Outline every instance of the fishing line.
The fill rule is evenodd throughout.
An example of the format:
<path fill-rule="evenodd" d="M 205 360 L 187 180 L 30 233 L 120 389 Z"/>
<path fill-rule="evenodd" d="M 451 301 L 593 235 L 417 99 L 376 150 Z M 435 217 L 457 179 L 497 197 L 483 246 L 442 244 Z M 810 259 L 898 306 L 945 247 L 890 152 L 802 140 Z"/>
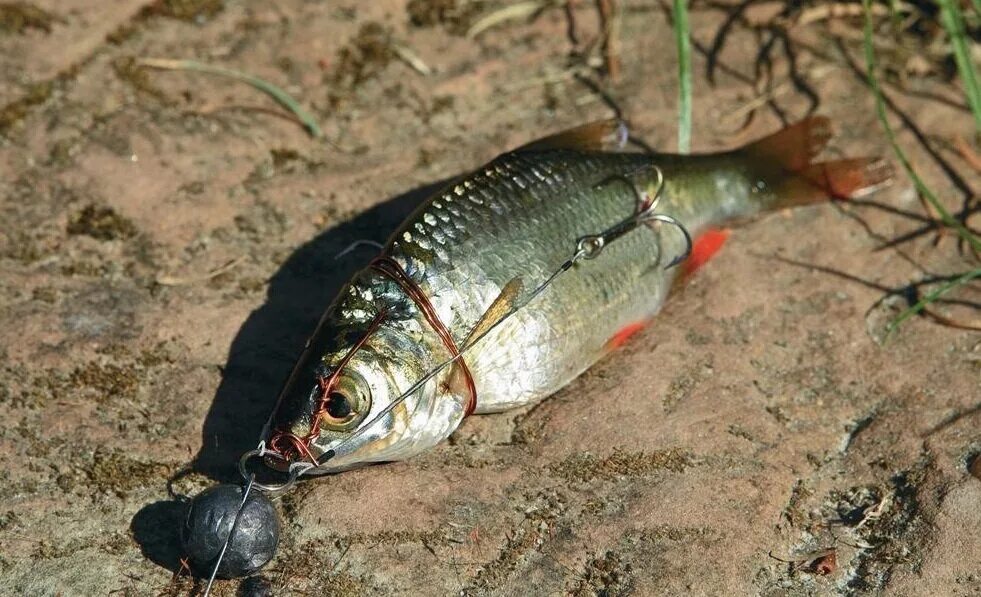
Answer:
<path fill-rule="evenodd" d="M 343 453 L 341 449 L 353 442 L 388 415 L 399 405 L 437 375 L 460 359 L 485 337 L 535 299 L 551 285 L 557 277 L 569 270 L 579 261 L 597 258 L 606 246 L 641 225 L 658 221 L 676 226 L 684 235 L 686 247 L 684 252 L 672 260 L 664 269 L 670 269 L 683 261 L 690 255 L 693 245 L 691 237 L 685 225 L 671 215 L 654 213 L 663 194 L 664 178 L 662 169 L 652 164 L 655 175 L 651 194 L 646 198 L 626 176 L 616 176 L 601 182 L 598 187 L 618 180 L 627 183 L 637 197 L 641 210 L 598 234 L 584 236 L 577 240 L 576 252 L 523 300 L 514 304 L 505 314 L 481 333 L 461 347 L 457 353 L 441 363 L 418 380 L 374 417 L 317 459 L 318 466 Z"/>
<path fill-rule="evenodd" d="M 384 250 L 384 246 L 382 243 L 368 239 L 360 239 L 354 241 L 334 256 L 334 260 L 338 260 L 357 249 L 363 246 L 368 246 L 376 248 L 379 250 Z"/>
<path fill-rule="evenodd" d="M 241 513 L 245 506 L 254 482 L 255 475 L 250 475 L 244 488 L 241 502 L 236 513 L 227 537 L 224 542 L 213 569 L 210 575 L 204 592 L 202 597 L 208 597 L 217 574 L 221 561 L 222 561 L 241 518 Z"/>
<path fill-rule="evenodd" d="M 360 426 L 334 447 L 324 452 L 315 462 L 301 461 L 290 462 L 287 470 L 288 478 L 284 483 L 276 485 L 261 484 L 255 480 L 255 474 L 248 471 L 248 463 L 253 458 L 274 458 L 287 462 L 286 458 L 278 452 L 268 448 L 265 439 L 269 433 L 280 400 L 263 428 L 257 448 L 244 453 L 239 461 L 239 472 L 246 481 L 241 502 L 236 513 L 236 518 L 213 567 L 204 595 L 208 597 L 214 580 L 252 488 L 274 495 L 280 494 L 293 486 L 302 475 L 325 464 L 330 460 L 344 453 L 343 449 L 370 430 L 410 396 L 447 368 L 458 361 L 486 337 L 544 292 L 559 276 L 573 268 L 578 262 L 597 258 L 609 244 L 641 226 L 659 222 L 674 226 L 684 235 L 685 250 L 664 267 L 669 269 L 684 261 L 691 254 L 693 243 L 690 234 L 684 224 L 672 216 L 655 212 L 664 191 L 664 176 L 660 167 L 651 164 L 655 177 L 646 194 L 641 192 L 629 177 L 645 169 L 639 169 L 626 175 L 616 175 L 597 184 L 596 188 L 616 182 L 626 183 L 636 197 L 639 208 L 637 212 L 597 234 L 587 235 L 577 239 L 575 252 L 522 300 L 515 302 L 505 314 L 461 347 L 450 357 L 429 371 L 366 423 Z M 287 388 L 299 370 L 299 362 L 287 382 Z M 326 313 L 318 325 L 318 330 L 324 324 Z"/>

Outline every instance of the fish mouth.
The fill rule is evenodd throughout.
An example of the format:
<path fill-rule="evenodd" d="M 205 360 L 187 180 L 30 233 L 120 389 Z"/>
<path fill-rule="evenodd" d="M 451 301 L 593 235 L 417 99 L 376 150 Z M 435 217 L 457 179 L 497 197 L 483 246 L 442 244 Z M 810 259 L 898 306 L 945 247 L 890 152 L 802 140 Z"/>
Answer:
<path fill-rule="evenodd" d="M 283 430 L 277 430 L 269 439 L 266 449 L 266 460 L 268 465 L 279 470 L 286 470 L 294 463 L 302 461 L 307 462 L 315 466 L 319 466 L 318 458 L 321 451 L 313 442 L 314 438 L 309 436 L 301 437 L 291 432 Z"/>

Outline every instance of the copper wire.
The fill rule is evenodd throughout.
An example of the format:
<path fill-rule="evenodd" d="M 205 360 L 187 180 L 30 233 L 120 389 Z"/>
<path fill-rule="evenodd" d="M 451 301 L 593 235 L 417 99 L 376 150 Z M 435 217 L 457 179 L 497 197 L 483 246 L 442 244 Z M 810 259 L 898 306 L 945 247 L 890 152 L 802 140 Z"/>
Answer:
<path fill-rule="evenodd" d="M 331 393 L 338 380 L 341 373 L 356 352 L 362 348 L 378 329 L 388 313 L 387 309 L 382 309 L 374 318 L 366 332 L 347 352 L 337 366 L 329 376 L 317 376 L 316 380 L 318 388 L 317 403 L 311 414 L 311 421 L 310 430 L 307 435 L 301 438 L 291 432 L 283 430 L 277 430 L 271 437 L 269 441 L 269 450 L 275 452 L 289 462 L 302 455 L 310 460 L 315 466 L 319 464 L 309 447 L 312 441 L 319 436 L 322 417 L 327 411 Z M 282 446 L 283 442 L 287 442 L 289 446 Z"/>
<path fill-rule="evenodd" d="M 353 356 L 377 330 L 387 314 L 387 310 L 382 310 L 374 319 L 364 335 L 345 355 L 339 364 L 329 376 L 318 376 L 316 380 L 318 387 L 317 405 L 311 415 L 311 427 L 307 435 L 302 438 L 288 431 L 278 430 L 270 438 L 268 448 L 289 462 L 301 456 L 308 459 L 315 465 L 319 464 L 310 449 L 311 442 L 319 436 L 322 417 L 327 411 L 332 391 L 342 371 Z M 370 262 L 369 267 L 394 281 L 415 304 L 431 327 L 441 340 L 454 359 L 460 356 L 460 350 L 449 331 L 438 315 L 430 300 L 418 285 L 392 257 L 382 255 Z M 460 359 L 456 361 L 465 378 L 469 395 L 464 416 L 469 416 L 474 412 L 477 402 L 477 394 L 472 374 L 464 361 Z"/>
<path fill-rule="evenodd" d="M 453 358 L 460 356 L 460 349 L 447 328 L 440 319 L 432 303 L 416 282 L 412 280 L 399 263 L 389 256 L 383 255 L 373 260 L 369 267 L 387 276 L 397 283 L 400 287 L 413 301 L 423 314 L 427 321 L 443 342 Z M 470 397 L 466 406 L 465 416 L 471 415 L 475 410 L 477 403 L 477 393 L 472 375 L 464 359 L 459 359 L 457 363 L 464 375 Z"/>

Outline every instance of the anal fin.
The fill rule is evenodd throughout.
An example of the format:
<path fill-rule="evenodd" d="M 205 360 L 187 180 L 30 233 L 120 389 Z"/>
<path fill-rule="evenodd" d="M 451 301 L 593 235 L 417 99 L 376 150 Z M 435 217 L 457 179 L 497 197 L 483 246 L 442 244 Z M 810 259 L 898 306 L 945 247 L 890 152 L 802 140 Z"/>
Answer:
<path fill-rule="evenodd" d="M 624 345 L 628 340 L 646 327 L 650 320 L 643 320 L 630 323 L 626 325 L 618 331 L 606 341 L 605 347 L 607 351 L 612 351 Z"/>

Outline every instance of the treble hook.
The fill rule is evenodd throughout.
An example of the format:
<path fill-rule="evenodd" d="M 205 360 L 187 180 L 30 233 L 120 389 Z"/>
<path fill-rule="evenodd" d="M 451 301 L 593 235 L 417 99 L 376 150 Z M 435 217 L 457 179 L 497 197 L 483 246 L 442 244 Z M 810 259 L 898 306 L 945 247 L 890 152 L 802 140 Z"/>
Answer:
<path fill-rule="evenodd" d="M 692 239 L 685 225 L 671 215 L 655 213 L 656 208 L 662 196 L 664 188 L 664 172 L 656 165 L 651 164 L 656 176 L 651 186 L 652 192 L 647 196 L 641 193 L 630 179 L 625 175 L 614 175 L 593 186 L 598 188 L 614 182 L 622 182 L 633 192 L 641 209 L 633 215 L 597 234 L 581 237 L 577 242 L 577 251 L 574 260 L 582 259 L 591 260 L 598 256 L 608 244 L 641 225 L 655 221 L 671 224 L 678 228 L 684 236 L 686 244 L 685 252 L 675 257 L 664 269 L 669 269 L 679 264 L 690 256 L 693 246 Z"/>

